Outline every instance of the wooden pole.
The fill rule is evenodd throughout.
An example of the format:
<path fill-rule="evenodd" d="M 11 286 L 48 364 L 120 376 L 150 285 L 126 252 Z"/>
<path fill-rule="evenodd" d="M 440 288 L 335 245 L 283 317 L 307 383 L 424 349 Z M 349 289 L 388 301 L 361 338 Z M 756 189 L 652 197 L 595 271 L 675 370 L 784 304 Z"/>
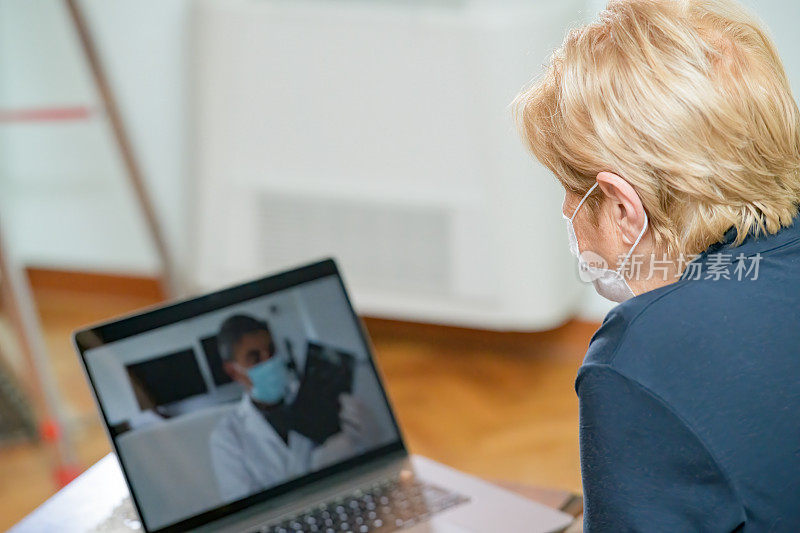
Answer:
<path fill-rule="evenodd" d="M 2 224 L 0 223 L 0 291 L 5 308 L 8 313 L 24 354 L 27 367 L 26 378 L 29 392 L 33 395 L 41 421 L 39 427 L 40 436 L 55 444 L 59 468 L 56 472 L 60 482 L 64 484 L 77 474 L 71 421 L 66 414 L 48 356 L 37 311 L 26 275 L 22 268 L 14 259 L 5 245 Z"/>
<path fill-rule="evenodd" d="M 162 267 L 161 280 L 165 295 L 174 297 L 178 294 L 173 260 L 148 193 L 144 180 L 112 90 L 84 15 L 78 0 L 64 0 L 77 34 L 110 123 L 115 140 L 121 155 L 128 179 L 133 189 L 158 255 Z"/>

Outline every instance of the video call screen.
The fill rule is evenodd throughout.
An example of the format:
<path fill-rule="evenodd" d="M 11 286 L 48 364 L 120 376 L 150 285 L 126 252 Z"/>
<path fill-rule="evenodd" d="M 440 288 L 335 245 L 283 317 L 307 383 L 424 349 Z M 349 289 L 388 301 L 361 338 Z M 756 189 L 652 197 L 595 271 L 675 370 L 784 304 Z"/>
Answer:
<path fill-rule="evenodd" d="M 175 525 L 199 514 L 260 494 L 321 470 L 399 441 L 398 433 L 357 322 L 351 310 L 338 276 L 334 274 L 220 307 L 86 349 L 82 355 L 144 523 L 151 532 Z"/>

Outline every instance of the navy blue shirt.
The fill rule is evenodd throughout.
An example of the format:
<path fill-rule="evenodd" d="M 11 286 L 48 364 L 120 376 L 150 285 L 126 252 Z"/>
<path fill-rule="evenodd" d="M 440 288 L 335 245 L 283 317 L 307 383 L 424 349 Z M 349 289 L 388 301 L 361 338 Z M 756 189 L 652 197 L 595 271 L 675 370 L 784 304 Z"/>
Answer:
<path fill-rule="evenodd" d="M 679 281 L 636 297 L 612 309 L 594 336 L 575 383 L 580 402 L 580 438 L 586 531 L 654 531 L 677 532 L 702 531 L 800 531 L 800 222 L 796 218 L 794 225 L 769 236 L 750 237 L 734 248 L 735 229 L 692 262 Z"/>

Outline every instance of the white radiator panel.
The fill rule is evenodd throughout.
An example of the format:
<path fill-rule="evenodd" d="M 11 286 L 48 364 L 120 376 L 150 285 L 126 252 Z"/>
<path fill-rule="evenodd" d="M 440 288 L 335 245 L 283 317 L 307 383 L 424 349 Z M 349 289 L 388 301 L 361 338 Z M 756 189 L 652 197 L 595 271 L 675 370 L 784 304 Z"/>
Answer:
<path fill-rule="evenodd" d="M 451 222 L 449 213 L 443 209 L 423 206 L 383 206 L 375 204 L 311 198 L 263 195 L 259 212 L 259 261 L 266 269 L 273 270 L 288 264 L 298 264 L 320 255 L 337 257 L 351 282 L 360 288 L 389 291 L 405 291 L 422 294 L 453 295 L 452 279 Z"/>
<path fill-rule="evenodd" d="M 527 154 L 512 124 L 509 102 L 540 65 L 582 6 L 581 0 L 535 5 L 529 2 L 349 2 L 317 0 L 206 0 L 195 3 L 191 99 L 196 119 L 193 151 L 197 181 L 195 208 L 193 278 L 204 290 L 331 255 L 338 259 L 359 311 L 373 315 L 499 329 L 541 329 L 556 326 L 575 311 L 580 290 L 559 211 L 563 196 L 554 179 Z"/>

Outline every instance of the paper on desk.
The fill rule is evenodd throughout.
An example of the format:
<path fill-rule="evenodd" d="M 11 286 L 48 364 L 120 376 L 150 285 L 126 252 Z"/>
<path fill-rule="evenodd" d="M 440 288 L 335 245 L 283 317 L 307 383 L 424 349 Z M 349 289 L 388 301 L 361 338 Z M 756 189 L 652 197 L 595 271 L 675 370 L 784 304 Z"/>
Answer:
<path fill-rule="evenodd" d="M 67 533 L 84 533 L 94 529 L 109 517 L 115 508 L 121 504 L 130 495 L 115 455 L 109 454 L 87 470 L 72 482 L 49 499 L 16 525 L 10 529 L 8 533 L 39 533 L 45 531 L 55 531 Z"/>

